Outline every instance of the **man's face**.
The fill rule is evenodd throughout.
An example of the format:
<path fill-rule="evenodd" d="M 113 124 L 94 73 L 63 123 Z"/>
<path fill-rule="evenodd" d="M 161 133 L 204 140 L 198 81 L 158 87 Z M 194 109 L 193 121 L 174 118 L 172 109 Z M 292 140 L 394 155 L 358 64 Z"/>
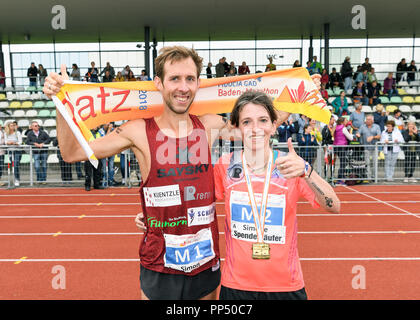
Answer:
<path fill-rule="evenodd" d="M 373 118 L 371 117 L 366 117 L 365 124 L 366 122 L 366 125 L 370 127 L 373 123 Z"/>
<path fill-rule="evenodd" d="M 165 107 L 168 107 L 173 112 L 177 114 L 183 114 L 189 111 L 190 106 L 194 100 L 196 93 L 199 88 L 200 81 L 197 75 L 197 68 L 193 60 L 190 57 L 186 59 L 178 61 L 166 61 L 164 67 L 164 78 L 163 80 L 158 77 L 155 77 L 155 85 L 161 93 L 164 101 Z"/>
<path fill-rule="evenodd" d="M 38 132 L 39 130 L 39 124 L 37 122 L 33 122 L 35 123 L 32 123 L 31 127 L 33 131 Z"/>

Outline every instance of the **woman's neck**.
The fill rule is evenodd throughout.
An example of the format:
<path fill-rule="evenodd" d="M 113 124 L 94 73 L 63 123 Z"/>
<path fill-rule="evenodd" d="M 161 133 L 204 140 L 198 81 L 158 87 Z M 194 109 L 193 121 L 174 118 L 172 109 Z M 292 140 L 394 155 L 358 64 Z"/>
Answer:
<path fill-rule="evenodd" d="M 257 150 L 244 150 L 244 156 L 246 160 L 247 166 L 255 173 L 264 173 L 265 170 L 268 164 L 270 156 L 271 151 L 273 150 L 268 146 L 263 149 Z"/>

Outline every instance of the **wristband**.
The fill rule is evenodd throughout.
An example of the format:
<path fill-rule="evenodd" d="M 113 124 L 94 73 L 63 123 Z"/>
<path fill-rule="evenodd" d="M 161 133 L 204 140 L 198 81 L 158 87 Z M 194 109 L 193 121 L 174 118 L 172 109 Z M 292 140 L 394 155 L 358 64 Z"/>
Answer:
<path fill-rule="evenodd" d="M 300 176 L 301 178 L 305 177 L 307 172 L 308 172 L 309 168 L 309 166 L 310 166 L 308 162 L 304 161 L 304 163 L 305 165 L 303 174 Z"/>

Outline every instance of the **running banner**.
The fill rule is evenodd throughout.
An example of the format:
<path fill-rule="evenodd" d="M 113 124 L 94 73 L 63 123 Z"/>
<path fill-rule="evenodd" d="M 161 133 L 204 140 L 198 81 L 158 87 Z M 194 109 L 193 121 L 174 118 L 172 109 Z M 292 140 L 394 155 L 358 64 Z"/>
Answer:
<path fill-rule="evenodd" d="M 67 81 L 53 100 L 88 156 L 92 160 L 97 160 L 86 142 L 94 140 L 90 130 L 105 123 L 123 120 L 152 117 L 160 114 L 163 110 L 163 100 L 153 81 L 145 81 L 98 83 Z M 291 113 L 298 113 L 328 124 L 331 115 L 326 103 L 317 89 L 308 72 L 305 68 L 294 68 L 290 69 L 238 76 L 209 79 L 200 79 L 200 86 L 190 110 L 192 114 L 199 115 L 210 113 L 230 113 L 237 98 L 244 92 L 250 90 L 256 90 L 264 92 L 271 96 L 277 109 Z"/>

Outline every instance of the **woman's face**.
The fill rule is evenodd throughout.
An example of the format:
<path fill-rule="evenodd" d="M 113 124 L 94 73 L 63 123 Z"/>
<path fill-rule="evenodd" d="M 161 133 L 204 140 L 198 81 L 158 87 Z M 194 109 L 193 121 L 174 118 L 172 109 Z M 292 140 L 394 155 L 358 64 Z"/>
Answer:
<path fill-rule="evenodd" d="M 272 122 L 269 113 L 263 106 L 251 103 L 247 103 L 242 109 L 239 116 L 239 129 L 240 129 L 244 145 L 248 150 L 262 150 L 265 148 L 269 147 L 270 138 L 275 133 L 276 127 L 276 121 Z"/>

